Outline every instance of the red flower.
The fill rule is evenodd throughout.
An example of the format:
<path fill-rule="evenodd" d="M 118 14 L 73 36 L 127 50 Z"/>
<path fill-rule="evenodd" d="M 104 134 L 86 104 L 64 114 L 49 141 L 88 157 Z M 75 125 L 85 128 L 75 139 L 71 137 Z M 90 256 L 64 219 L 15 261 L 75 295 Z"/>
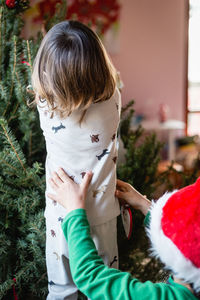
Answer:
<path fill-rule="evenodd" d="M 6 0 L 6 2 L 5 2 L 7 7 L 10 8 L 14 8 L 16 4 L 16 1 L 14 0 Z"/>

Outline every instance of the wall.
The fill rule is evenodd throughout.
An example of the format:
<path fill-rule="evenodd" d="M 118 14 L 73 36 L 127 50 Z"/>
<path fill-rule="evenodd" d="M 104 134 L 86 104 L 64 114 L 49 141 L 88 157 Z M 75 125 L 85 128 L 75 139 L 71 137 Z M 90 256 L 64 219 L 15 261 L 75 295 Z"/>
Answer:
<path fill-rule="evenodd" d="M 166 103 L 170 107 L 169 117 L 175 119 L 184 120 L 186 71 L 186 67 L 187 25 L 187 1 L 183 0 L 122 0 L 122 8 L 119 38 L 120 49 L 117 54 L 110 55 L 115 65 L 120 72 L 125 86 L 122 93 L 124 105 L 131 99 L 135 99 L 136 102 L 135 107 L 138 113 L 143 113 L 148 118 L 154 118 L 158 116 L 159 104 Z"/>

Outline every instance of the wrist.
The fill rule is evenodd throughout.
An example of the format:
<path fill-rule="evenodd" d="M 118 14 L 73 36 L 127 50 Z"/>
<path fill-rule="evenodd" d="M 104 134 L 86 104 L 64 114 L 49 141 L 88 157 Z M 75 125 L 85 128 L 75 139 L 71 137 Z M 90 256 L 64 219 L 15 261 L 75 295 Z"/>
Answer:
<path fill-rule="evenodd" d="M 147 199 L 144 197 L 142 202 L 141 200 L 141 205 L 139 209 L 142 213 L 146 216 L 151 206 L 151 201 Z"/>
<path fill-rule="evenodd" d="M 80 209 L 85 209 L 85 206 L 81 203 L 79 204 L 72 205 L 69 207 L 70 206 L 66 207 L 67 213 L 69 213 L 75 210 Z"/>

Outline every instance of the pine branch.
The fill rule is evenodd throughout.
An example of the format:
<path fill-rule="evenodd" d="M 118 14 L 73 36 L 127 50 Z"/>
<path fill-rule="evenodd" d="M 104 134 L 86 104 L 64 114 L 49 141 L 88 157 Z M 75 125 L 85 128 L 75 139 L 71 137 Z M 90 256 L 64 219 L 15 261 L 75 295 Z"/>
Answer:
<path fill-rule="evenodd" d="M 17 71 L 15 72 L 16 78 L 16 80 L 20 89 L 21 95 L 20 96 L 22 97 L 19 97 L 23 100 L 24 104 L 27 104 L 24 98 L 23 88 L 22 87 L 19 76 Z M 19 104 L 19 103 L 17 103 L 18 105 L 16 106 L 18 109 Z M 16 110 L 12 113 L 15 114 Z"/>
<path fill-rule="evenodd" d="M 9 125 L 10 121 L 14 119 L 15 118 L 16 118 L 15 114 L 17 111 L 19 106 L 19 102 L 18 102 L 15 108 L 11 114 L 10 113 L 10 118 L 8 119 L 8 123 Z"/>
<path fill-rule="evenodd" d="M 0 159 L 1 162 L 6 165 L 10 168 L 14 170 L 15 172 L 15 174 L 18 170 L 10 164 L 3 159 Z"/>
<path fill-rule="evenodd" d="M 31 55 L 29 42 L 27 39 L 26 43 L 27 47 L 28 59 L 30 66 L 31 72 L 32 74 L 32 64 Z"/>
<path fill-rule="evenodd" d="M 2 61 L 2 37 L 1 33 L 2 25 L 2 21 L 3 7 L 0 7 L 0 65 Z M 0 82 L 1 80 L 1 71 L 0 73 Z"/>
<path fill-rule="evenodd" d="M 14 35 L 13 39 L 14 43 L 14 57 L 12 74 L 11 85 L 10 89 L 10 93 L 6 108 L 5 109 L 3 113 L 3 116 L 5 116 L 5 115 L 10 104 L 10 103 L 12 96 L 14 84 L 14 79 L 16 64 L 16 57 L 17 59 L 16 50 L 17 52 L 16 47 L 16 38 Z"/>
<path fill-rule="evenodd" d="M 1 80 L 0 81 L 0 86 L 1 92 L 1 96 L 3 99 L 7 99 L 8 98 L 7 95 L 6 89 Z"/>
<path fill-rule="evenodd" d="M 12 279 L 9 279 L 4 282 L 5 283 L 0 284 L 0 299 L 4 298 L 2 297 L 6 295 L 7 291 L 11 289 L 13 285 L 13 283 L 14 283 Z"/>
<path fill-rule="evenodd" d="M 7 129 L 5 125 L 5 120 L 1 119 L 0 120 L 0 124 L 6 137 L 8 142 L 13 150 L 20 164 L 25 172 L 26 172 L 26 170 L 23 163 L 18 154 L 16 149 L 13 144 L 13 142 L 12 142 Z"/>

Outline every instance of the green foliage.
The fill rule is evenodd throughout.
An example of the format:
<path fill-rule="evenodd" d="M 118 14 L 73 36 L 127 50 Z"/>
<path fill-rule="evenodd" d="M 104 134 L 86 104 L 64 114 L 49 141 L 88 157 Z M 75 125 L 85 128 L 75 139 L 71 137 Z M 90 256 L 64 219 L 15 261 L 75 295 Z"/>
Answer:
<path fill-rule="evenodd" d="M 150 198 L 154 190 L 154 184 L 157 179 L 156 175 L 158 163 L 160 159 L 160 155 L 159 157 L 161 147 L 161 143 L 156 140 L 155 134 L 145 137 L 140 145 L 140 139 L 142 136 L 143 130 L 140 126 L 137 130 L 129 135 L 129 140 L 127 146 L 126 163 L 118 168 L 118 174 L 119 178 L 129 182 L 131 184 L 138 190 L 143 194 Z"/>
<path fill-rule="evenodd" d="M 5 119 L 0 118 L 0 134 L 1 142 L 0 163 L 1 167 L 0 172 L 0 205 L 1 209 L 0 228 L 0 241 L 2 246 L 0 253 L 0 300 L 13 285 L 13 279 L 15 276 L 17 282 L 18 292 L 22 295 L 29 285 L 29 290 L 33 292 L 37 290 L 38 295 L 44 295 L 46 291 L 46 274 L 44 256 L 45 237 L 43 212 L 44 204 L 44 188 L 45 182 L 44 177 L 40 175 L 43 170 L 39 163 L 34 163 L 32 167 L 28 166 L 24 155 L 19 144 L 8 127 Z"/>
<path fill-rule="evenodd" d="M 0 112 L 0 116 L 3 116 L 7 121 L 15 136 L 24 150 L 30 165 L 41 155 L 41 161 L 44 160 L 44 143 L 42 138 L 42 134 L 39 128 L 38 116 L 35 108 L 30 109 L 26 102 L 34 99 L 27 92 L 27 88 L 31 82 L 31 72 L 33 59 L 38 47 L 38 40 L 34 45 L 33 41 L 26 41 L 19 37 L 23 24 L 20 16 L 14 15 L 15 11 L 7 8 L 4 3 L 1 7 L 1 13 L 0 22 L 2 25 L 0 28 L 0 37 L 1 41 L 0 48 L 0 59 L 2 63 L 0 66 L 0 97 L 1 101 Z"/>
<path fill-rule="evenodd" d="M 48 31 L 52 26 L 62 21 L 66 20 L 67 10 L 67 1 L 65 0 L 61 0 L 61 2 L 56 3 L 56 11 L 53 17 L 49 16 L 51 15 L 46 15 L 45 29 Z"/>
<path fill-rule="evenodd" d="M 45 202 L 44 195 L 45 186 L 44 171 L 41 163 L 44 163 L 45 152 L 44 147 L 45 145 L 39 125 L 38 115 L 35 107 L 30 108 L 26 103 L 33 100 L 33 95 L 27 92 L 27 86 L 29 86 L 31 81 L 31 70 L 34 56 L 38 48 L 38 41 L 27 41 L 22 39 L 20 35 L 23 24 L 19 7 L 15 9 L 8 9 L 5 4 L 5 1 L 0 0 L 0 99 L 1 103 L 0 110 L 0 206 L 1 213 L 0 218 L 0 299 L 12 299 L 12 287 L 14 283 L 13 278 L 16 278 L 16 288 L 18 295 L 21 299 L 27 299 L 27 294 L 37 294 L 40 299 L 45 298 L 47 290 L 47 283 L 45 261 L 45 227 L 43 214 Z"/>
<path fill-rule="evenodd" d="M 122 107 L 121 114 L 122 119 L 120 125 L 120 136 L 123 142 L 125 148 L 127 148 L 128 140 L 129 140 L 130 130 L 130 126 L 131 120 L 133 116 L 134 112 L 133 106 L 134 104 L 134 100 L 132 100 L 124 107 Z"/>
<path fill-rule="evenodd" d="M 124 164 L 118 166 L 118 178 L 128 182 L 132 185 L 139 191 L 150 198 L 155 189 L 154 184 L 157 180 L 157 170 L 158 164 L 160 160 L 160 152 L 162 145 L 157 139 L 155 134 L 147 135 L 144 130 L 140 125 L 135 131 L 131 130 L 130 125 L 131 119 L 133 115 L 134 111 L 132 108 L 134 101 L 131 101 L 122 111 L 122 121 L 120 127 L 120 135 L 125 147 L 126 151 L 126 160 Z"/>
<path fill-rule="evenodd" d="M 156 138 L 156 134 L 147 134 L 140 125 L 135 131 L 131 130 L 131 119 L 134 113 L 132 106 L 134 102 L 132 100 L 123 110 L 122 120 L 120 128 L 120 135 L 126 150 L 125 164 L 118 166 L 118 178 L 128 182 L 144 195 L 151 199 L 156 189 L 163 185 L 168 191 L 194 183 L 200 173 L 200 154 L 196 159 L 192 170 L 177 171 L 173 161 L 166 171 L 158 175 L 157 174 L 157 169 L 160 158 L 160 152 L 162 145 Z M 119 217 L 118 226 L 118 237 L 120 260 L 120 267 L 122 270 L 130 272 L 139 279 L 143 281 L 148 280 L 155 282 L 165 280 L 168 276 L 168 272 L 164 271 L 162 264 L 158 261 L 149 257 L 148 253 L 149 243 L 144 229 L 143 222 L 144 218 L 141 213 L 132 209 L 133 219 L 133 231 L 131 239 L 129 241 L 126 239 L 121 220 Z M 178 186 L 175 186 L 174 177 L 178 178 Z M 188 138 L 184 138 L 183 142 L 188 141 Z"/>
<path fill-rule="evenodd" d="M 132 107 L 135 101 L 130 101 L 122 110 L 122 119 L 120 127 L 120 136 L 124 144 L 126 150 L 125 163 L 118 166 L 117 172 L 118 174 L 118 178 L 130 183 L 132 185 L 139 191 L 150 199 L 155 189 L 155 183 L 158 182 L 157 169 L 160 158 L 160 152 L 162 145 L 157 139 L 155 134 L 147 134 L 141 126 L 137 126 L 139 127 L 132 131 L 130 126 L 134 111 Z M 126 239 L 120 216 L 118 219 L 118 239 L 120 262 L 120 269 L 131 272 L 135 276 L 142 281 L 149 280 L 155 281 L 162 280 L 166 277 L 166 272 L 164 272 L 160 263 L 154 259 L 148 257 L 148 251 L 149 245 L 143 224 L 144 217 L 141 213 L 132 209 L 133 219 L 133 231 L 131 240 Z"/>

